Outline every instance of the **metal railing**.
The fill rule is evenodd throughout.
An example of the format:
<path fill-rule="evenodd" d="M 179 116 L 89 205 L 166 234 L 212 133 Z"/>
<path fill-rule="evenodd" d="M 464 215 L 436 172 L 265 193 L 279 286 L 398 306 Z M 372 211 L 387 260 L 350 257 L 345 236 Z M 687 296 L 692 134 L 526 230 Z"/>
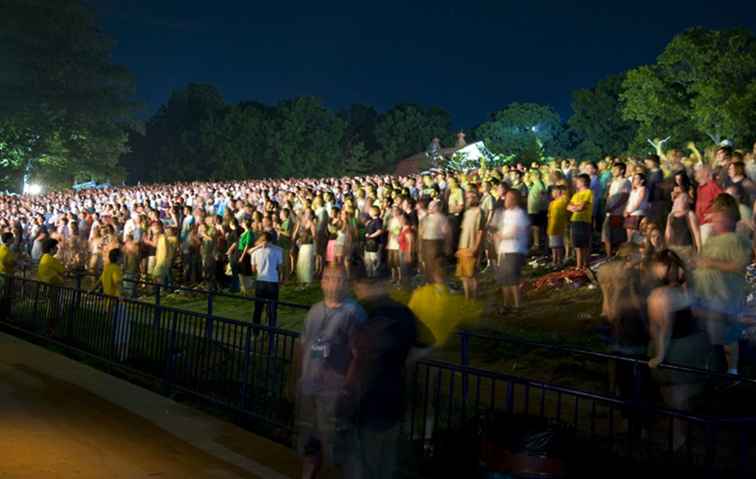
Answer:
<path fill-rule="evenodd" d="M 4 276 L 5 286 L 1 300 L 0 320 L 7 327 L 19 332 L 85 355 L 119 369 L 151 379 L 165 395 L 185 394 L 242 414 L 252 420 L 262 420 L 280 436 L 290 434 L 293 420 L 286 389 L 298 333 L 273 327 L 241 321 L 144 302 L 107 296 L 74 288 L 52 286 L 33 280 Z"/>
<path fill-rule="evenodd" d="M 262 432 L 287 443 L 293 431 L 293 407 L 287 392 L 298 332 L 169 307 L 161 304 L 114 298 L 76 288 L 55 287 L 32 280 L 5 276 L 0 298 L 0 321 L 5 329 L 82 354 L 116 368 L 149 379 L 164 395 L 185 395 L 223 408 L 266 427 Z M 610 458 L 618 457 L 641 462 L 665 462 L 705 468 L 717 474 L 727 470 L 743 475 L 754 474 L 756 418 L 693 414 L 658 406 L 639 395 L 624 397 L 596 393 L 472 367 L 433 360 L 417 362 L 409 372 L 409 402 L 403 428 L 406 437 L 417 447 L 420 457 L 441 465 L 448 458 L 459 458 L 460 439 L 479 458 L 495 463 L 497 431 L 505 430 L 519 418 L 538 419 L 541 425 L 561 428 L 573 443 L 586 446 L 573 454 L 600 451 Z M 553 348 L 605 360 L 626 360 L 637 370 L 647 367 L 643 361 L 601 353 L 534 343 L 530 346 Z M 675 374 L 699 373 L 695 369 L 668 365 Z M 502 427 L 499 419 L 510 421 Z M 473 333 L 462 332 L 469 339 Z"/>
<path fill-rule="evenodd" d="M 468 457 L 466 468 L 476 467 L 480 460 L 494 471 L 502 460 L 523 452 L 531 457 L 555 457 L 569 464 L 571 475 L 582 477 L 577 471 L 583 466 L 586 478 L 605 468 L 616 471 L 618 461 L 647 465 L 653 463 L 703 470 L 713 474 L 730 473 L 738 477 L 752 477 L 756 472 L 756 443 L 752 440 L 756 431 L 756 417 L 716 417 L 690 414 L 641 402 L 559 386 L 515 376 L 432 360 L 424 360 L 415 365 L 411 379 L 411 404 L 405 429 L 417 452 L 438 471 L 446 471 L 451 477 L 462 471 L 450 472 Z M 548 436 L 562 436 L 558 450 L 531 452 L 510 441 L 522 424 L 530 426 L 539 448 L 547 449 Z"/>

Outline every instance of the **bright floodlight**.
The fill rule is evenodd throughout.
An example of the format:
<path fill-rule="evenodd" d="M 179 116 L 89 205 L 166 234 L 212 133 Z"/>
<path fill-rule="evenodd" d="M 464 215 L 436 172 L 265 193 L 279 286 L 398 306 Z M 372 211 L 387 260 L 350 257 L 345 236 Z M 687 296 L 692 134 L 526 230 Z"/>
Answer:
<path fill-rule="evenodd" d="M 42 185 L 35 183 L 30 183 L 32 184 L 28 184 L 24 185 L 24 193 L 26 194 L 33 195 L 37 195 L 41 193 L 43 188 Z"/>
<path fill-rule="evenodd" d="M 538 128 L 537 125 L 535 125 L 531 127 L 531 131 L 533 132 L 537 132 Z"/>

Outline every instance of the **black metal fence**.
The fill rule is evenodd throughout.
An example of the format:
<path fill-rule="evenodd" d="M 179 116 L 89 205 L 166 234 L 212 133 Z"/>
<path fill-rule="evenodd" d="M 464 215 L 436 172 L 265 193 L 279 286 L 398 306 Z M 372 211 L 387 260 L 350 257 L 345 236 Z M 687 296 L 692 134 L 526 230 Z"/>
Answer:
<path fill-rule="evenodd" d="M 570 473 L 576 477 L 593 477 L 599 470 L 626 477 L 622 468 L 634 464 L 647 468 L 651 463 L 667 469 L 704 472 L 710 477 L 753 477 L 756 472 L 756 441 L 756 417 L 702 416 L 659 407 L 647 403 L 557 386 L 510 375 L 431 360 L 415 364 L 411 380 L 412 389 L 406 431 L 421 456 L 434 467 L 434 473 L 461 474 L 482 463 L 491 470 L 509 470 L 522 464 L 522 457 L 528 457 L 530 472 Z"/>
<path fill-rule="evenodd" d="M 74 351 L 81 352 L 116 367 L 155 380 L 165 395 L 185 394 L 238 412 L 251 419 L 262 420 L 280 436 L 288 434 L 293 420 L 286 388 L 298 333 L 291 331 L 148 303 L 111 297 L 74 288 L 55 287 L 33 280 L 4 276 L 5 285 L 2 303 L 2 321 L 6 326 Z"/>
<path fill-rule="evenodd" d="M 756 474 L 756 418 L 751 414 L 693 414 L 662 407 L 639 394 L 622 397 L 570 388 L 506 374 L 441 361 L 427 360 L 416 363 L 408 376 L 410 394 L 403 430 L 424 464 L 432 464 L 447 478 L 457 467 L 459 477 L 470 477 L 481 461 L 491 469 L 508 470 L 519 456 L 559 459 L 559 469 L 565 464 L 578 469 L 581 458 L 589 462 L 600 454 L 610 470 L 620 460 L 704 469 L 710 475 L 733 474 L 740 476 Z M 81 353 L 152 381 L 166 395 L 180 394 L 223 407 L 266 427 L 267 434 L 284 441 L 291 438 L 294 411 L 287 392 L 298 333 L 142 301 L 113 298 L 75 288 L 54 287 L 28 279 L 3 276 L 4 285 L 0 299 L 0 321 L 5 328 Z M 624 359 L 601 353 L 586 352 L 606 361 Z M 647 367 L 642 361 L 629 362 L 636 371 Z M 674 374 L 692 374 L 690 370 L 670 368 Z M 470 352 L 463 348 L 463 363 Z M 462 344 L 469 347 L 469 336 Z"/>

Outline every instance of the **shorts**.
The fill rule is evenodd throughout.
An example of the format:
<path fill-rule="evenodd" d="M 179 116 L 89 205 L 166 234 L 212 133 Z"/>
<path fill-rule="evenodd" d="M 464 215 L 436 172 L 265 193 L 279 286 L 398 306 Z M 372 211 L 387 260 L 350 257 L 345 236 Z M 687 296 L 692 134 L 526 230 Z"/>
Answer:
<path fill-rule="evenodd" d="M 549 235 L 548 238 L 548 244 L 549 248 L 560 248 L 564 247 L 564 236 L 562 235 Z"/>
<path fill-rule="evenodd" d="M 634 230 L 638 230 L 642 217 L 643 216 L 628 216 L 630 217 L 625 217 L 623 226 L 625 227 L 623 228 Z"/>
<path fill-rule="evenodd" d="M 339 420 L 336 413 L 338 401 L 333 397 L 325 397 L 302 395 L 297 400 L 297 452 L 304 457 L 313 457 L 322 456 L 328 464 L 340 465 L 346 462 L 350 454 L 350 445 L 354 443 L 352 436 L 354 430 L 343 420 Z"/>
<path fill-rule="evenodd" d="M 388 252 L 388 261 L 389 267 L 394 268 L 399 268 L 400 266 L 400 257 L 399 250 L 389 249 Z"/>
<path fill-rule="evenodd" d="M 626 236 L 626 232 L 624 228 L 624 219 L 622 216 L 614 215 L 607 215 L 604 220 L 603 225 L 602 223 L 601 237 L 602 242 L 606 243 L 608 242 L 613 245 L 623 243 L 627 240 Z"/>
<path fill-rule="evenodd" d="M 531 226 L 542 227 L 546 225 L 547 221 L 547 212 L 539 212 L 534 214 L 528 214 Z"/>
<path fill-rule="evenodd" d="M 525 255 L 517 253 L 505 253 L 499 255 L 499 264 L 496 273 L 496 279 L 501 286 L 518 286 L 521 281 L 521 274 L 525 259 Z"/>
<path fill-rule="evenodd" d="M 460 278 L 472 278 L 475 273 L 475 267 L 477 258 L 467 253 L 468 249 L 460 250 L 458 254 L 456 272 L 456 276 Z"/>
<path fill-rule="evenodd" d="M 580 221 L 571 223 L 571 235 L 573 247 L 578 248 L 588 248 L 590 244 L 591 234 L 591 224 L 586 222 L 581 222 Z"/>

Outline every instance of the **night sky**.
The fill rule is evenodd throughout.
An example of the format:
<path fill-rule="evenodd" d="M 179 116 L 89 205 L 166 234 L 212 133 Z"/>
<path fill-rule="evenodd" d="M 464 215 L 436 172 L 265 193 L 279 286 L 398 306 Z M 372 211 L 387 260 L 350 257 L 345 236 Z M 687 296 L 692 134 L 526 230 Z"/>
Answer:
<path fill-rule="evenodd" d="M 382 111 L 401 101 L 440 106 L 450 111 L 457 126 L 469 127 L 486 120 L 490 113 L 516 100 L 551 104 L 565 119 L 570 113 L 570 93 L 577 88 L 591 87 L 601 78 L 644 63 L 652 63 L 672 36 L 690 26 L 714 28 L 746 27 L 756 31 L 756 1 L 585 1 L 573 6 L 566 2 L 516 1 L 353 2 L 316 2 L 196 0 L 91 0 L 107 33 L 117 42 L 113 60 L 130 68 L 137 80 L 137 95 L 147 116 L 168 99 L 171 90 L 193 81 L 217 85 L 227 101 L 254 100 L 272 104 L 282 99 L 305 95 L 318 96 L 334 109 L 353 103 L 371 104 Z"/>

